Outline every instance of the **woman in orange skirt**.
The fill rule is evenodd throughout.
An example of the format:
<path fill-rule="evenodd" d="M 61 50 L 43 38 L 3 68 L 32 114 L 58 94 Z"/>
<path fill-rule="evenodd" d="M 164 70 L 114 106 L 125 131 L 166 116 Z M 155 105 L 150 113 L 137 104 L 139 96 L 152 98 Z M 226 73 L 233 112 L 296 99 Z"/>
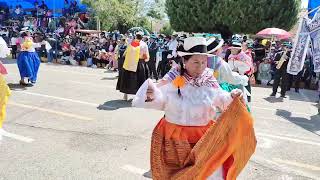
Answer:
<path fill-rule="evenodd" d="M 243 95 L 240 90 L 236 89 L 229 93 L 221 89 L 218 83 L 211 72 L 207 67 L 207 58 L 212 55 L 207 53 L 212 46 L 203 37 L 192 37 L 185 39 L 182 51 L 178 51 L 179 56 L 183 58 L 183 63 L 178 71 L 179 75 L 170 83 L 163 82 L 156 85 L 149 79 L 142 85 L 133 101 L 133 106 L 163 110 L 165 114 L 153 131 L 151 147 L 151 166 L 152 178 L 156 180 L 181 179 L 215 179 L 213 180 L 234 179 L 238 175 L 254 151 L 255 147 L 255 140 L 252 125 L 252 120 L 247 113 L 243 104 L 236 100 Z M 217 108 L 223 111 L 235 111 L 234 116 L 230 118 L 230 113 L 221 116 L 222 121 L 217 123 L 211 118 L 215 116 Z M 245 151 L 238 151 L 242 144 L 242 137 L 248 138 L 248 146 L 244 145 Z M 239 124 L 241 118 L 245 120 Z M 232 123 L 239 126 L 235 128 Z M 233 99 L 236 99 L 232 105 Z M 234 141 L 233 145 L 229 144 Z"/>

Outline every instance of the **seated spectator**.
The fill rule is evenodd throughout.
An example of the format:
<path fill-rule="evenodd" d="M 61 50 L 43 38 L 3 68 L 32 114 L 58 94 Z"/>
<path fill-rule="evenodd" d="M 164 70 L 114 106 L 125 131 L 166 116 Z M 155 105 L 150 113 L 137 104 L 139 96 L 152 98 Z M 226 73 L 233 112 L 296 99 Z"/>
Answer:
<path fill-rule="evenodd" d="M 76 48 L 72 46 L 71 49 L 71 51 L 69 61 L 71 65 L 76 66 L 80 64 L 75 60 L 76 52 Z"/>
<path fill-rule="evenodd" d="M 27 28 L 31 27 L 32 23 L 29 18 L 25 17 L 24 18 L 23 27 L 29 27 Z"/>
<path fill-rule="evenodd" d="M 70 63 L 69 59 L 70 61 L 71 51 L 71 47 L 69 42 L 67 41 L 69 40 L 65 40 L 63 44 L 62 45 L 62 49 L 63 55 L 61 59 L 61 62 L 59 63 L 64 64 L 70 64 Z"/>
<path fill-rule="evenodd" d="M 86 63 L 86 58 L 85 53 L 81 49 L 80 47 L 76 47 L 75 57 L 74 60 L 78 62 L 77 63 L 81 65 L 85 65 Z"/>
<path fill-rule="evenodd" d="M 266 86 L 271 80 L 271 65 L 268 59 L 266 57 L 259 65 L 258 74 L 258 78 L 257 78 L 261 83 L 262 85 Z"/>
<path fill-rule="evenodd" d="M 109 58 L 108 54 L 105 49 L 102 49 L 99 54 L 99 59 L 101 63 L 101 65 L 103 68 L 107 67 L 107 66 L 109 63 Z"/>

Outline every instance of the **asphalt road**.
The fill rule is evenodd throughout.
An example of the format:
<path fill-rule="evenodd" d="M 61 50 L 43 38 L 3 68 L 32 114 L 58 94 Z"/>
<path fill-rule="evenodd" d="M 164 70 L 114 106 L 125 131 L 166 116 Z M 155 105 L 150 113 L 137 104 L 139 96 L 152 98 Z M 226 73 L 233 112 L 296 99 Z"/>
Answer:
<path fill-rule="evenodd" d="M 38 82 L 35 86 L 24 88 L 18 85 L 19 77 L 18 69 L 14 63 L 9 61 L 6 65 L 10 74 L 6 78 L 13 92 L 7 110 L 8 116 L 3 128 L 5 132 L 0 133 L 4 135 L 0 147 L 0 180 L 86 180 L 111 179 L 132 180 L 147 179 L 143 175 L 149 168 L 149 154 L 151 131 L 162 116 L 164 112 L 132 108 L 129 103 L 122 101 L 122 94 L 115 90 L 117 73 L 111 72 L 101 69 L 41 64 Z M 316 106 L 317 92 L 304 90 L 299 94 L 289 91 L 288 98 L 284 99 L 267 97 L 271 92 L 271 88 L 253 87 L 252 113 L 255 118 L 255 127 L 258 143 L 256 152 L 240 176 L 240 180 L 297 180 L 320 179 L 320 120 Z"/>

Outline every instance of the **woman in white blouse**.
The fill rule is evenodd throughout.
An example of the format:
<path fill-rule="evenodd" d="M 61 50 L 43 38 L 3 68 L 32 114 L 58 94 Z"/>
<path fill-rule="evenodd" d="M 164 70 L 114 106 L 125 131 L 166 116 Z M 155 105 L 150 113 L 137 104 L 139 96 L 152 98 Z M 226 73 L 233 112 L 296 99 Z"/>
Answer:
<path fill-rule="evenodd" d="M 176 77 L 174 81 L 163 81 L 156 85 L 149 79 L 142 85 L 133 101 L 133 106 L 137 107 L 157 109 L 165 112 L 165 118 L 164 116 L 153 131 L 151 153 L 151 167 L 153 179 L 171 179 L 174 174 L 188 166 L 185 162 L 193 147 L 204 134 L 209 127 L 214 123 L 213 119 L 217 108 L 223 111 L 226 110 L 235 97 L 242 96 L 242 92 L 238 88 L 229 93 L 221 89 L 218 84 L 211 71 L 207 67 L 207 58 L 212 55 L 207 53 L 210 49 L 210 44 L 202 37 L 191 37 L 185 39 L 183 47 L 185 51 L 178 51 L 178 55 L 183 57 L 183 65 L 178 71 L 180 75 Z M 218 168 L 212 168 L 213 174 L 208 179 L 222 180 L 225 177 L 222 165 Z"/>

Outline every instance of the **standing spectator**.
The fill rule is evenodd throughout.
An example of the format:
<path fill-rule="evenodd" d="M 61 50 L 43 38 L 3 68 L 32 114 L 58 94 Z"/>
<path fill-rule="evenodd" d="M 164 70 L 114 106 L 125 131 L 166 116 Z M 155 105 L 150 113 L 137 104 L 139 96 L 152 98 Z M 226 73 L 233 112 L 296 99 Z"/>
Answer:
<path fill-rule="evenodd" d="M 156 56 L 158 48 L 156 41 L 156 39 L 155 35 L 153 35 L 150 37 L 150 41 L 148 45 L 150 57 L 150 59 L 147 63 L 148 66 L 150 71 L 150 78 L 151 76 L 156 79 L 157 82 L 158 80 L 158 76 L 156 66 Z"/>
<path fill-rule="evenodd" d="M 124 39 L 121 39 L 118 49 L 118 54 L 117 52 L 118 58 L 118 68 L 119 76 L 121 75 L 123 68 L 124 58 L 125 60 L 124 54 L 127 48 L 126 39 L 122 38 Z"/>
<path fill-rule="evenodd" d="M 44 0 L 42 0 L 42 5 L 41 3 L 40 8 L 46 11 L 48 10 L 48 6 L 46 5 Z"/>
<path fill-rule="evenodd" d="M 14 33 L 10 41 L 11 46 L 12 50 L 12 59 L 16 59 L 17 57 L 17 43 L 18 37 L 16 33 Z"/>
<path fill-rule="evenodd" d="M 168 46 L 169 54 L 170 54 L 175 58 L 177 55 L 177 48 L 178 46 L 177 35 L 172 35 L 174 36 L 171 36 Z"/>

